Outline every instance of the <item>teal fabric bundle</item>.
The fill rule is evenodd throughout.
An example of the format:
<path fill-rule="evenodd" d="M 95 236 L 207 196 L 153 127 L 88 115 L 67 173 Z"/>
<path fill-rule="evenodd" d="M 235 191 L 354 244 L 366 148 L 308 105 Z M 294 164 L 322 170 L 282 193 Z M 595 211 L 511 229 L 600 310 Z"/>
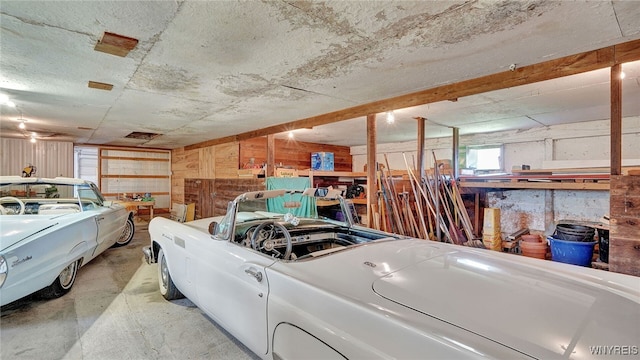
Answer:
<path fill-rule="evenodd" d="M 290 213 L 298 217 L 317 217 L 315 199 L 308 196 L 302 196 L 302 194 L 288 194 L 283 197 L 285 198 L 268 199 L 267 202 L 268 211 L 285 214 Z M 285 189 L 286 190 L 304 190 L 310 187 L 310 183 L 309 178 L 305 177 L 289 178 L 282 178 L 270 177 L 266 179 L 267 190 Z M 285 207 L 285 202 L 300 202 L 301 206 L 294 208 Z"/>

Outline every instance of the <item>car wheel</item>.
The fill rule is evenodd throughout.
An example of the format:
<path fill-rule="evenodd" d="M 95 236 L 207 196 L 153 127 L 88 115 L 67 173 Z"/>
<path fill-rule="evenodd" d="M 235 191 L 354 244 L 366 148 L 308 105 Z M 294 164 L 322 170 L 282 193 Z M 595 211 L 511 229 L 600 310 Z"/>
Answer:
<path fill-rule="evenodd" d="M 45 298 L 55 298 L 60 297 L 69 292 L 75 281 L 78 269 L 80 264 L 80 260 L 78 260 L 65 267 L 52 284 L 45 288 L 40 291 L 40 295 Z"/>
<path fill-rule="evenodd" d="M 183 298 L 184 296 L 177 288 L 173 282 L 171 278 L 166 260 L 163 249 L 160 249 L 158 256 L 158 277 L 160 292 L 166 300 L 171 300 Z"/>
<path fill-rule="evenodd" d="M 123 232 L 118 240 L 113 246 L 114 247 L 119 247 L 124 246 L 130 243 L 133 238 L 135 230 L 135 227 L 132 219 L 128 218 L 125 225 Z"/>

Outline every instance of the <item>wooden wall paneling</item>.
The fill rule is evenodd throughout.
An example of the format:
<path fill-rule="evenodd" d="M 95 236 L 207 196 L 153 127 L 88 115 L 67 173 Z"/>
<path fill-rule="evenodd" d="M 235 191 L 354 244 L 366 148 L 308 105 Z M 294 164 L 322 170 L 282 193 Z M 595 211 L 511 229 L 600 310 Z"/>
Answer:
<path fill-rule="evenodd" d="M 214 196 L 212 202 L 213 216 L 225 215 L 228 203 L 240 194 L 249 191 L 257 191 L 266 190 L 266 186 L 263 179 L 248 178 L 246 179 L 217 179 L 213 191 Z"/>
<path fill-rule="evenodd" d="M 610 227 L 609 250 L 609 271 L 640 276 L 640 176 L 635 176 L 611 175 L 610 206 Z"/>
<path fill-rule="evenodd" d="M 185 204 L 195 204 L 195 219 L 199 219 L 214 216 L 214 202 L 213 200 L 215 184 L 215 179 L 195 179 L 189 178 L 185 180 Z"/>
<path fill-rule="evenodd" d="M 198 178 L 206 178 L 211 179 L 216 177 L 215 170 L 215 161 L 216 147 L 208 147 L 204 148 L 199 148 L 199 165 L 198 170 L 199 174 Z"/>
<path fill-rule="evenodd" d="M 198 205 L 199 199 L 199 188 L 200 182 L 196 179 L 184 179 L 184 203 L 187 204 L 193 203 L 196 204 L 195 209 L 195 218 L 198 219 L 199 209 Z"/>
<path fill-rule="evenodd" d="M 184 189 L 185 185 L 185 178 L 187 173 L 186 164 L 186 153 L 184 148 L 180 148 L 172 150 L 171 155 L 171 202 L 183 204 L 185 203 L 185 193 Z"/>
<path fill-rule="evenodd" d="M 239 142 L 234 142 L 216 146 L 215 155 L 215 178 L 238 178 L 239 160 Z"/>
<path fill-rule="evenodd" d="M 195 175 L 199 174 L 200 162 L 200 153 L 198 149 L 185 152 L 184 164 L 186 175 L 188 176 L 192 174 Z"/>
<path fill-rule="evenodd" d="M 352 171 L 352 159 L 349 147 L 294 141 L 295 140 L 275 139 L 275 163 L 285 166 L 290 166 L 299 170 L 310 169 L 311 152 L 332 152 L 334 155 L 334 171 Z M 240 163 L 244 165 L 249 163 L 251 158 L 254 158 L 254 164 L 260 165 L 267 162 L 267 137 L 260 137 L 253 139 L 245 140 L 240 142 Z"/>

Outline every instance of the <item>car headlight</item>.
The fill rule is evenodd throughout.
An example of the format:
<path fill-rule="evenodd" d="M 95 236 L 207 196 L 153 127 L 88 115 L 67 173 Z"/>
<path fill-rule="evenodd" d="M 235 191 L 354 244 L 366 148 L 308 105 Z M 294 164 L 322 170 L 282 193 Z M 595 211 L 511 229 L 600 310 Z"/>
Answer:
<path fill-rule="evenodd" d="M 0 289 L 4 283 L 5 280 L 7 275 L 8 267 L 4 257 L 0 255 Z"/>

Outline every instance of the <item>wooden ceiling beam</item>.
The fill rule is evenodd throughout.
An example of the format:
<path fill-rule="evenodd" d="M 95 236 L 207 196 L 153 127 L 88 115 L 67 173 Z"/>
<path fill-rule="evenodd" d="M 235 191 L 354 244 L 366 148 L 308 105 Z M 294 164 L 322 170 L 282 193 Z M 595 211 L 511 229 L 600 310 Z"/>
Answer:
<path fill-rule="evenodd" d="M 184 147 L 188 150 L 235 141 L 247 140 L 252 138 L 289 131 L 301 128 L 308 128 L 361 117 L 393 110 L 416 106 L 478 94 L 582 73 L 608 67 L 626 62 L 640 60 L 640 40 L 632 41 L 543 62 L 473 79 L 463 81 L 352 107 L 320 115 L 268 127 L 231 136 L 211 140 Z"/>

